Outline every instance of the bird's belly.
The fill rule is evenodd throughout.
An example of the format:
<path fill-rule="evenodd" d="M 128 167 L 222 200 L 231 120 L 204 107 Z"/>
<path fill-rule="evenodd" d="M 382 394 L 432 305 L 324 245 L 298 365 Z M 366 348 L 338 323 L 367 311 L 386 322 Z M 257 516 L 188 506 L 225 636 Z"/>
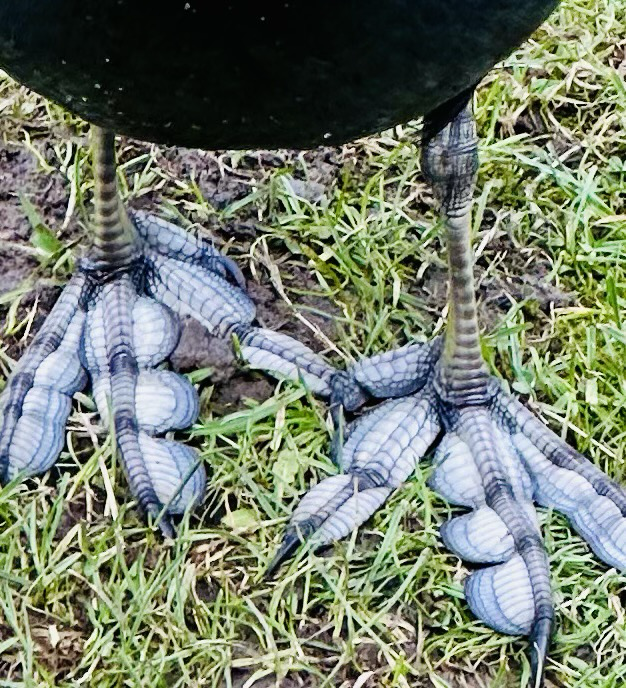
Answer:
<path fill-rule="evenodd" d="M 147 140 L 203 148 L 310 147 L 323 143 L 337 143 L 380 130 L 426 113 L 476 83 L 500 59 L 530 34 L 556 5 L 556 0 L 389 0 L 162 0 L 158 3 L 133 0 L 0 0 L 0 65 L 20 81 L 90 121 L 128 135 Z"/>

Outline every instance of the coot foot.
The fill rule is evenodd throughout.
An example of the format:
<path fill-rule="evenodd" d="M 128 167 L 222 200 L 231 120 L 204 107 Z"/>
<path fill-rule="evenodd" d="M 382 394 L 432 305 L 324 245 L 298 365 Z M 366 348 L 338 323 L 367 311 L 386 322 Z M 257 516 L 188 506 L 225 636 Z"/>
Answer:
<path fill-rule="evenodd" d="M 472 510 L 445 523 L 441 534 L 445 545 L 468 562 L 485 565 L 472 573 L 465 582 L 465 596 L 473 612 L 492 628 L 504 633 L 530 635 L 532 687 L 541 686 L 554 615 L 548 563 L 533 504 L 561 510 L 602 561 L 626 571 L 626 492 L 586 459 L 562 441 L 488 375 L 481 353 L 472 270 L 470 211 L 477 163 L 475 125 L 469 107 L 454 105 L 435 113 L 426 122 L 422 165 L 440 201 L 449 254 L 450 292 L 449 322 L 445 336 L 425 345 L 411 344 L 399 350 L 376 355 L 329 379 L 327 394 L 337 426 L 341 431 L 344 411 L 354 412 L 371 399 L 387 399 L 349 424 L 333 451 L 341 472 L 322 481 L 304 497 L 293 514 L 282 543 L 267 572 L 271 574 L 305 541 L 309 547 L 319 547 L 345 536 L 371 516 L 412 473 L 418 461 L 433 448 L 435 468 L 429 485 L 449 502 Z"/>
<path fill-rule="evenodd" d="M 94 127 L 95 215 L 93 246 L 62 293 L 53 310 L 14 371 L 0 397 L 0 483 L 48 471 L 64 446 L 66 422 L 70 413 L 72 396 L 90 384 L 102 424 L 114 433 L 116 447 L 132 492 L 144 513 L 152 518 L 166 536 L 175 535 L 170 515 L 182 513 L 203 498 L 206 479 L 204 468 L 195 450 L 163 436 L 169 431 L 189 427 L 198 417 L 197 393 L 187 379 L 161 367 L 176 346 L 180 335 L 179 315 L 191 315 L 216 335 L 227 336 L 238 327 L 250 331 L 255 311 L 237 266 L 209 244 L 168 223 L 144 213 L 127 213 L 120 203 L 116 181 L 114 135 Z"/>

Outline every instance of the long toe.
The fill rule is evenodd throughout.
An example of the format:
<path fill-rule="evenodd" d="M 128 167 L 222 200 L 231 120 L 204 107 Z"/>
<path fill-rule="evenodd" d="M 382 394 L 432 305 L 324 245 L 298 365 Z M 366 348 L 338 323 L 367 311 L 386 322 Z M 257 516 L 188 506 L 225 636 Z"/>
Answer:
<path fill-rule="evenodd" d="M 342 474 L 327 478 L 315 486 L 302 500 L 294 512 L 279 552 L 270 566 L 271 572 L 296 550 L 298 543 L 306 541 L 311 547 L 319 547 L 344 537 L 370 517 L 411 474 L 439 433 L 440 428 L 431 393 L 425 393 L 386 402 L 355 422 L 343 452 Z"/>
<path fill-rule="evenodd" d="M 332 383 L 336 370 L 306 346 L 289 336 L 263 328 L 254 327 L 240 328 L 241 354 L 244 360 L 251 368 L 260 369 L 276 377 L 302 381 L 313 392 L 324 397 L 329 397 L 331 393 Z"/>
<path fill-rule="evenodd" d="M 144 512 L 154 517 L 165 535 L 174 535 L 168 515 L 182 513 L 202 499 L 206 478 L 203 466 L 194 450 L 179 443 L 154 436 L 175 429 L 187 427 L 195 421 L 198 411 L 198 399 L 194 388 L 185 378 L 169 371 L 152 369 L 170 354 L 177 341 L 179 328 L 177 319 L 167 307 L 137 294 L 131 274 L 123 274 L 94 290 L 88 308 L 84 348 L 87 368 L 92 379 L 95 400 L 104 423 L 113 427 L 120 457 L 125 468 L 131 489 Z"/>
<path fill-rule="evenodd" d="M 142 211 L 132 211 L 130 215 L 142 241 L 145 254 L 149 258 L 154 254 L 197 265 L 212 273 L 216 273 L 225 278 L 229 278 L 244 292 L 246 285 L 242 272 L 234 261 L 222 255 L 213 244 L 198 236 L 190 234 L 179 227 L 162 219 Z"/>
<path fill-rule="evenodd" d="M 444 416 L 454 418 L 435 455 L 435 468 L 429 484 L 447 500 L 472 509 L 470 513 L 452 519 L 443 525 L 441 535 L 446 546 L 466 561 L 488 565 L 470 574 L 465 583 L 466 599 L 474 614 L 497 631 L 510 634 L 531 636 L 531 662 L 535 675 L 533 685 L 540 685 L 554 615 L 549 576 L 549 568 L 533 506 L 535 484 L 524 463 L 520 460 L 510 435 L 493 421 L 489 408 L 467 406 L 452 414 L 444 409 Z"/>
<path fill-rule="evenodd" d="M 424 344 L 409 344 L 397 349 L 375 355 L 360 361 L 348 369 L 348 375 L 374 398 L 383 399 L 401 397 L 414 393 L 422 389 L 432 377 L 433 369 L 440 356 L 443 343 L 442 338 L 436 338 L 431 342 Z"/>

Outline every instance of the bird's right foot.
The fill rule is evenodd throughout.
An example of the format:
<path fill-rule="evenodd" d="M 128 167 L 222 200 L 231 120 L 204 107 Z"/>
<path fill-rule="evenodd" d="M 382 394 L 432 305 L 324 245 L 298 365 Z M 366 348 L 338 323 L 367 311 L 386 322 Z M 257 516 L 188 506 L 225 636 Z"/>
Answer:
<path fill-rule="evenodd" d="M 170 514 L 180 514 L 203 498 L 205 483 L 205 471 L 194 449 L 163 436 L 170 431 L 188 427 L 197 419 L 198 400 L 196 391 L 186 378 L 160 366 L 174 350 L 180 335 L 179 315 L 192 315 L 211 331 L 225 337 L 235 326 L 250 323 L 255 309 L 242 288 L 242 277 L 234 264 L 202 240 L 192 237 L 175 226 L 143 213 L 134 213 L 132 220 L 137 237 L 133 260 L 116 269 L 107 269 L 84 259 L 9 380 L 0 398 L 0 483 L 44 472 L 52 466 L 64 445 L 66 423 L 71 410 L 72 396 L 90 383 L 103 427 L 114 431 L 115 443 L 132 491 L 143 511 L 152 517 L 166 535 L 173 536 Z"/>

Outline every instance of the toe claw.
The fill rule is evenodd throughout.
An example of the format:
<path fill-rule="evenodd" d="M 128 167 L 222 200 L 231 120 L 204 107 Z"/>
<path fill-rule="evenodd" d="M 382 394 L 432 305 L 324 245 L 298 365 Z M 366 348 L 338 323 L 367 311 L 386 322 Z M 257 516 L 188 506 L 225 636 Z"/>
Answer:
<path fill-rule="evenodd" d="M 531 673 L 530 684 L 530 688 L 543 688 L 544 684 L 544 677 L 545 665 L 551 638 L 553 622 L 553 618 L 550 614 L 547 618 L 537 618 L 534 623 L 529 637 L 530 647 Z"/>
<path fill-rule="evenodd" d="M 162 514 L 157 520 L 156 523 L 162 535 L 166 538 L 170 539 L 175 540 L 177 535 L 175 528 L 170 517 L 166 514 Z"/>
<path fill-rule="evenodd" d="M 346 439 L 346 430 L 344 408 L 342 405 L 331 406 L 331 414 L 333 422 L 333 430 L 330 449 L 330 457 L 335 466 L 340 468 L 343 464 L 343 446 Z"/>
<path fill-rule="evenodd" d="M 234 283 L 244 292 L 246 292 L 247 287 L 245 278 L 237 263 L 232 259 L 226 256 L 220 255 L 219 260 L 228 276 L 230 276 Z"/>
<path fill-rule="evenodd" d="M 303 541 L 301 535 L 295 530 L 290 529 L 285 535 L 281 544 L 278 550 L 263 574 L 263 578 L 268 579 L 272 579 L 282 565 L 290 558 L 291 558 Z"/>
<path fill-rule="evenodd" d="M 163 507 L 162 505 L 153 502 L 151 503 L 141 505 L 142 511 L 156 529 L 157 527 L 163 536 L 172 540 L 176 539 L 176 530 L 170 516 Z"/>

